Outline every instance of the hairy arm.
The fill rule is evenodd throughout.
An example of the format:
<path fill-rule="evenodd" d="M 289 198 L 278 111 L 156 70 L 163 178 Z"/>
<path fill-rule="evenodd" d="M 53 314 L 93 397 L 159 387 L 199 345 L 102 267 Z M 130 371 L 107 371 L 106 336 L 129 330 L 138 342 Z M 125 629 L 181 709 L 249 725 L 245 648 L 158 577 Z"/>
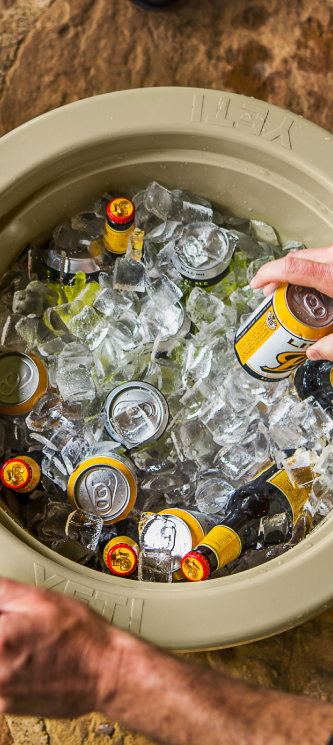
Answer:
<path fill-rule="evenodd" d="M 100 710 L 110 717 L 166 745 L 295 745 L 327 745 L 333 730 L 333 706 L 327 704 L 256 687 L 232 679 L 205 668 L 187 663 L 111 626 L 85 605 L 74 599 L 7 580 L 0 580 L 0 711 L 21 715 L 33 715 L 64 718 L 81 715 L 92 710 Z"/>

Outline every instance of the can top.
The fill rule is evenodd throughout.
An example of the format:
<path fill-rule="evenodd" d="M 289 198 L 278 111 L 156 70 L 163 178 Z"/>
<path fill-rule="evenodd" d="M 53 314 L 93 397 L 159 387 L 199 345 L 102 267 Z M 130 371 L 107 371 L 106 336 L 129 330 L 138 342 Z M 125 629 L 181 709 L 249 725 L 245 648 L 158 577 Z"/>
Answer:
<path fill-rule="evenodd" d="M 135 207 L 133 203 L 129 199 L 122 197 L 117 197 L 110 202 L 107 207 L 107 215 L 111 222 L 118 224 L 126 224 L 134 219 L 135 211 Z"/>
<path fill-rule="evenodd" d="M 136 498 L 137 488 L 135 475 L 126 460 L 116 455 L 104 456 L 84 459 L 70 476 L 67 489 L 69 500 L 75 509 L 82 509 L 87 512 L 91 512 L 103 518 L 106 524 L 117 522 L 128 514 L 134 505 Z"/>
<path fill-rule="evenodd" d="M 210 569 L 209 564 L 206 558 L 198 553 L 194 551 L 187 554 L 183 559 L 181 563 L 181 568 L 183 573 L 187 579 L 194 582 L 199 581 L 205 580 L 210 574 Z"/>
<path fill-rule="evenodd" d="M 286 292 L 287 303 L 291 312 L 297 320 L 313 328 L 322 328 L 330 325 L 333 321 L 333 299 L 315 289 L 296 285 L 289 284 Z"/>
<path fill-rule="evenodd" d="M 84 249 L 79 252 L 66 252 L 66 256 L 64 264 L 61 250 L 51 249 L 43 252 L 43 260 L 47 267 L 60 273 L 62 267 L 65 274 L 75 274 L 79 272 L 82 272 L 86 274 L 92 274 L 100 271 L 100 268 L 89 253 L 88 249 Z"/>
<path fill-rule="evenodd" d="M 32 407 L 35 400 L 47 390 L 48 380 L 47 372 L 42 362 L 33 356 L 29 356 L 24 353 L 14 352 L 5 352 L 0 354 L 0 412 L 6 414 L 16 414 L 28 412 Z"/>
<path fill-rule="evenodd" d="M 1 480 L 5 486 L 15 490 L 23 488 L 28 482 L 31 476 L 30 468 L 21 458 L 12 458 L 3 465 L 0 474 Z"/>
<path fill-rule="evenodd" d="M 152 549 L 168 549 L 171 551 L 172 563 L 172 571 L 178 570 L 181 566 L 181 560 L 192 548 L 192 537 L 191 532 L 187 524 L 180 518 L 176 516 L 164 515 L 152 515 L 145 524 L 141 532 L 140 539 L 140 545 L 145 548 Z"/>
<path fill-rule="evenodd" d="M 111 437 L 129 448 L 133 448 L 144 443 L 148 444 L 161 436 L 167 426 L 169 414 L 166 400 L 161 392 L 150 384 L 139 381 L 132 381 L 115 388 L 109 395 L 106 401 L 106 413 L 107 419 L 106 428 Z"/>

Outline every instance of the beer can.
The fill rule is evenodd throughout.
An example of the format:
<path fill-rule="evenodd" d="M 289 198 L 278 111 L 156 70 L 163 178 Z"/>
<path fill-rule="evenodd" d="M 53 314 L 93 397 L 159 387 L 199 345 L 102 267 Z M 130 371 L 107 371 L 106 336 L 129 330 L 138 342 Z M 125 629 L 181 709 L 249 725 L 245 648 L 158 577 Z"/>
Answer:
<path fill-rule="evenodd" d="M 129 460 L 117 454 L 106 456 L 93 457 L 84 459 L 70 476 L 67 489 L 68 497 L 73 509 L 81 509 L 95 514 L 102 518 L 105 524 L 115 523 L 127 516 L 135 504 L 137 492 L 137 481 L 134 468 Z"/>
<path fill-rule="evenodd" d="M 137 566 L 139 552 L 140 550 L 138 544 L 132 539 L 128 537 L 117 536 L 109 541 L 105 546 L 103 552 L 103 560 L 105 564 L 113 574 L 120 576 L 126 576 L 134 572 Z"/>
<path fill-rule="evenodd" d="M 129 199 L 122 197 L 117 197 L 110 202 L 107 207 L 107 220 L 105 226 L 105 231 L 103 237 L 104 244 L 108 251 L 115 254 L 124 254 L 127 250 L 129 237 L 135 228 L 134 219 L 135 221 L 135 206 Z"/>
<path fill-rule="evenodd" d="M 60 274 L 64 273 L 64 284 L 68 284 L 75 276 L 78 272 L 82 272 L 88 276 L 93 275 L 91 279 L 95 279 L 100 270 L 100 268 L 89 253 L 88 249 L 86 248 L 79 252 L 66 252 L 66 256 L 63 260 L 63 254 L 60 250 L 52 249 L 41 252 L 43 257 L 43 263 L 50 269 L 51 275 L 55 279 L 59 278 Z"/>
<path fill-rule="evenodd" d="M 11 417 L 27 413 L 31 411 L 35 402 L 47 391 L 49 383 L 47 371 L 43 363 L 36 357 L 33 354 L 29 355 L 13 351 L 0 353 L 0 414 Z"/>
<path fill-rule="evenodd" d="M 212 287 L 222 280 L 229 272 L 229 267 L 234 251 L 237 240 L 235 238 L 234 234 L 220 227 L 218 232 L 223 233 L 223 237 L 225 242 L 225 260 L 221 260 L 211 255 L 205 262 L 196 267 L 188 263 L 177 254 L 177 247 L 172 254 L 172 261 L 175 267 L 181 275 L 189 284 L 201 287 Z"/>
<path fill-rule="evenodd" d="M 131 381 L 115 388 L 108 396 L 105 407 L 106 417 L 105 427 L 108 434 L 115 440 L 129 449 L 156 441 L 164 432 L 168 423 L 169 414 L 167 402 L 162 393 L 152 385 L 141 381 Z"/>
<path fill-rule="evenodd" d="M 140 537 L 140 543 L 141 547 L 160 549 L 170 549 L 172 558 L 172 573 L 177 572 L 181 567 L 182 558 L 198 544 L 204 537 L 218 522 L 217 518 L 212 516 L 176 508 L 164 510 L 157 514 L 152 514 L 148 517 L 141 530 Z"/>
<path fill-rule="evenodd" d="M 37 486 L 40 480 L 41 472 L 39 465 L 30 457 L 21 455 L 7 461 L 2 467 L 1 470 L 0 475 L 2 483 L 10 489 L 23 493 L 27 493 L 33 491 Z"/>
<path fill-rule="evenodd" d="M 245 370 L 253 376 L 265 381 L 279 380 L 287 377 L 306 360 L 306 349 L 319 339 L 333 331 L 333 299 L 314 289 L 286 283 L 281 283 L 271 295 L 263 301 L 250 317 L 238 330 L 235 337 L 235 351 L 237 359 Z"/>

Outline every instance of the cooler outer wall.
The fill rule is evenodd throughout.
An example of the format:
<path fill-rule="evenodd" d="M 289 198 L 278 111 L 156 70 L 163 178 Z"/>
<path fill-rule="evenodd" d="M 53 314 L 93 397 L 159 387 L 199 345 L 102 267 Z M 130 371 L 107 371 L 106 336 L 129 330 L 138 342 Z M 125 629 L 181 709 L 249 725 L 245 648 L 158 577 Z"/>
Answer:
<path fill-rule="evenodd" d="M 24 124 L 0 140 L 0 272 L 4 271 L 29 241 L 42 245 L 55 226 L 106 189 L 122 190 L 130 185 L 133 193 L 153 179 L 170 188 L 186 188 L 212 200 L 223 211 L 265 220 L 276 226 L 282 239 L 301 239 L 308 247 L 331 244 L 333 236 L 333 143 L 330 133 L 301 118 L 264 102 L 225 92 L 182 88 L 155 88 L 107 94 L 70 104 Z M 212 649 L 240 644 L 274 634 L 296 625 L 332 605 L 333 518 L 328 518 L 304 541 L 285 555 L 265 565 L 234 576 L 195 584 L 156 585 L 102 575 L 59 556 L 28 535 L 4 510 L 0 510 L 0 571 L 2 575 L 78 597 L 116 624 L 162 646 L 180 650 Z"/>

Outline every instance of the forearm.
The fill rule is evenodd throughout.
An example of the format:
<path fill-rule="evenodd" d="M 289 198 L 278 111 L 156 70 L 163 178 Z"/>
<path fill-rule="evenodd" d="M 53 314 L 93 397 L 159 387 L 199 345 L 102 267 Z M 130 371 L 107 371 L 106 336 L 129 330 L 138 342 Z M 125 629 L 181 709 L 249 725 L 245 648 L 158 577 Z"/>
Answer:
<path fill-rule="evenodd" d="M 257 687 L 226 677 L 206 668 L 192 665 L 127 635 L 119 640 L 123 647 L 116 694 L 112 701 L 105 697 L 102 707 L 106 714 L 124 724 L 160 742 L 170 745 L 201 745 L 204 741 L 212 745 L 301 745 L 326 745 L 333 731 L 333 706 L 319 702 Z"/>

